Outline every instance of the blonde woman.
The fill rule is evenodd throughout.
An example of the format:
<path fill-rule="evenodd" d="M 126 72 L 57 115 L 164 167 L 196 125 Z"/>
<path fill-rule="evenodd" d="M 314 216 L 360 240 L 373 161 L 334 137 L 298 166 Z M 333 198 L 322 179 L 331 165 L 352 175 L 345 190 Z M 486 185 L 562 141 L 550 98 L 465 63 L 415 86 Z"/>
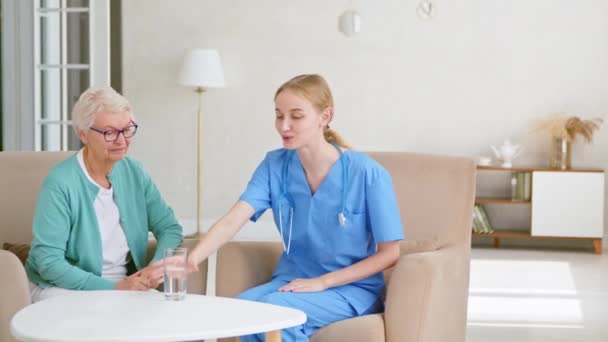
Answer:
<path fill-rule="evenodd" d="M 182 230 L 173 213 L 140 163 L 126 156 L 129 146 L 138 128 L 129 101 L 109 87 L 90 88 L 82 94 L 72 110 L 73 124 L 76 134 L 84 144 L 84 148 L 52 169 L 46 178 L 39 195 L 33 222 L 33 239 L 26 267 L 33 302 L 74 290 L 145 290 L 156 288 L 162 281 L 162 266 L 145 266 L 149 230 L 155 235 L 158 243 L 154 259 L 160 259 L 165 248 L 178 246 L 182 240 Z"/>
<path fill-rule="evenodd" d="M 231 238 L 250 219 L 255 222 L 267 209 L 271 209 L 284 246 L 284 251 L 270 282 L 244 292 L 238 298 L 270 303 L 299 309 L 305 312 L 308 318 L 305 324 L 281 331 L 283 341 L 308 341 L 308 337 L 320 328 L 336 321 L 383 310 L 382 294 L 384 289 L 382 271 L 393 265 L 399 257 L 399 240 L 403 239 L 403 231 L 390 177 L 380 165 L 363 154 L 351 150 L 335 131 L 329 128 L 334 112 L 333 98 L 326 82 L 320 75 L 302 75 L 289 80 L 275 92 L 275 126 L 282 140 L 283 148 L 269 152 L 254 173 L 244 193 L 227 214 L 212 226 L 190 255 L 190 264 L 192 269 Z M 263 336 L 252 335 L 243 337 L 242 341 L 263 341 Z"/>

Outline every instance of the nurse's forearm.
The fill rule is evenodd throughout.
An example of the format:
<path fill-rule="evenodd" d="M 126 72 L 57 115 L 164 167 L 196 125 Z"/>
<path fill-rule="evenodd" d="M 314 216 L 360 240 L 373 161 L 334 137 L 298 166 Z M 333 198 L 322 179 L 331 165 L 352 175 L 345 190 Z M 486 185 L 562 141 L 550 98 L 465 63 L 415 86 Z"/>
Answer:
<path fill-rule="evenodd" d="M 374 274 L 381 272 L 394 265 L 398 260 L 400 251 L 398 241 L 392 241 L 378 244 L 378 249 L 376 253 L 361 261 L 337 271 L 328 273 L 320 277 L 321 279 L 328 288 L 349 284 L 368 277 Z"/>
<path fill-rule="evenodd" d="M 221 247 L 225 243 L 232 239 L 234 236 L 254 213 L 254 209 L 247 203 L 239 200 L 226 214 L 211 226 L 209 230 L 202 238 L 190 254 L 192 259 L 199 263 L 207 258 Z"/>

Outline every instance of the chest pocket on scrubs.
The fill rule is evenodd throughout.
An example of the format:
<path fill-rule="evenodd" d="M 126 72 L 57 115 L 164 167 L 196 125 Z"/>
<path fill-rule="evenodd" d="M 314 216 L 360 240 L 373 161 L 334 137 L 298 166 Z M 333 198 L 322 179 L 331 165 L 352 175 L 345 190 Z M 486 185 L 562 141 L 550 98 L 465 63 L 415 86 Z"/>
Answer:
<path fill-rule="evenodd" d="M 338 211 L 328 215 L 325 219 L 325 223 L 323 229 L 323 234 L 325 243 L 324 254 L 324 261 L 337 263 L 341 266 L 347 266 L 368 256 L 368 248 L 371 238 L 371 234 L 367 227 L 365 214 L 346 213 L 346 221 L 344 225 L 341 225 L 338 218 Z"/>

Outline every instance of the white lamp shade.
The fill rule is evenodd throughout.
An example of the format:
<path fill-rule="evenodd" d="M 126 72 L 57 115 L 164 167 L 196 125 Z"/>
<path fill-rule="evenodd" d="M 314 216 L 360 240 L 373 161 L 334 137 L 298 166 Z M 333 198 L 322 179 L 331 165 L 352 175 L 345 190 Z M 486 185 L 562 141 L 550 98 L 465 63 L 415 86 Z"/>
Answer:
<path fill-rule="evenodd" d="M 182 66 L 178 79 L 178 83 L 185 86 L 209 88 L 221 88 L 225 86 L 223 70 L 218 52 L 214 50 L 195 49 L 190 51 L 185 57 Z"/>

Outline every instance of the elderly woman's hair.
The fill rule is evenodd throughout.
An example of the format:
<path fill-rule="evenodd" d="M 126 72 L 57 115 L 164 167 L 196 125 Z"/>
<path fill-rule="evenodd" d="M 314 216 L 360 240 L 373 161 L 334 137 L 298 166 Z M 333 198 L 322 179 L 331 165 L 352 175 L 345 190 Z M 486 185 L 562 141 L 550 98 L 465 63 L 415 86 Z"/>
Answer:
<path fill-rule="evenodd" d="M 128 100 L 117 92 L 112 88 L 108 86 L 102 87 L 92 87 L 86 90 L 79 98 L 75 104 L 72 111 L 72 122 L 74 130 L 78 136 L 79 130 L 84 130 L 92 127 L 96 114 L 100 112 L 116 113 L 129 112 L 133 121 L 134 119 L 132 108 Z"/>

